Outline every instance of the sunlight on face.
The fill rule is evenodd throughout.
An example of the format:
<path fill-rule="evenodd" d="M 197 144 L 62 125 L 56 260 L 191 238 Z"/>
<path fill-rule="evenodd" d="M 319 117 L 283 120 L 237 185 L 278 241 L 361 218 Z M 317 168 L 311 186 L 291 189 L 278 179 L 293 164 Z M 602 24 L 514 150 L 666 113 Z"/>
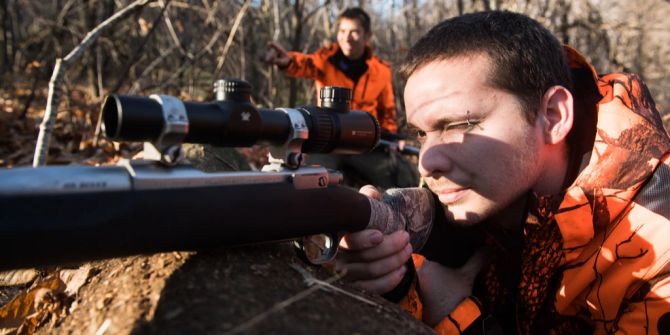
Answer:
<path fill-rule="evenodd" d="M 490 71 L 489 58 L 482 54 L 434 61 L 417 69 L 408 79 L 405 90 L 405 101 L 408 120 L 422 145 L 418 169 L 427 184 L 445 206 L 448 218 L 462 224 L 475 224 L 500 211 L 533 186 L 539 175 L 542 133 L 538 126 L 527 122 L 519 100 L 513 95 L 491 85 L 489 81 Z"/>
<path fill-rule="evenodd" d="M 361 57 L 365 50 L 365 46 L 370 37 L 370 33 L 366 31 L 357 19 L 341 18 L 338 29 L 337 37 L 337 41 L 341 49 L 345 56 L 351 59 L 357 59 Z"/>

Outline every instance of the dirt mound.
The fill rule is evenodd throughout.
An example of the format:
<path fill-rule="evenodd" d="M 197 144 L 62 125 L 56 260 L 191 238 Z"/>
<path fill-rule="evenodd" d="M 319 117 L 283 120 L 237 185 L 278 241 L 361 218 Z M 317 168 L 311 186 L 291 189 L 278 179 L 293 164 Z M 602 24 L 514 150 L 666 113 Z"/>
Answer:
<path fill-rule="evenodd" d="M 19 332 L 42 334 L 189 334 L 212 333 L 235 334 L 429 334 L 433 331 L 408 315 L 397 306 L 379 297 L 348 286 L 322 268 L 306 264 L 298 257 L 289 243 L 270 244 L 194 252 L 174 252 L 99 261 L 82 265 L 85 274 L 72 296 L 51 294 L 48 306 L 37 302 L 37 309 L 30 321 L 25 321 Z M 50 292 L 55 293 L 58 285 L 52 285 Z"/>

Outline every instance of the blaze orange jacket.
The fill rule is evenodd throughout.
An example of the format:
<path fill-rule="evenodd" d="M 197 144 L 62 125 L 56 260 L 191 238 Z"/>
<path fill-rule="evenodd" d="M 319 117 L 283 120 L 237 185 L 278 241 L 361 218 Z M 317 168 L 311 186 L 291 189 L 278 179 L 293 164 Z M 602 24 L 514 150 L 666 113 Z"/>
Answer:
<path fill-rule="evenodd" d="M 322 48 L 311 54 L 306 54 L 298 52 L 288 52 L 292 60 L 285 70 L 286 74 L 293 77 L 303 77 L 315 80 L 316 86 L 317 101 L 319 101 L 319 93 L 321 88 L 325 86 L 333 86 L 346 87 L 352 89 L 352 109 L 365 111 L 376 117 L 382 128 L 392 133 L 396 133 L 397 129 L 394 96 L 392 86 L 392 74 L 389 66 L 373 54 L 366 46 L 367 64 L 368 69 L 359 79 L 356 84 L 330 62 L 329 58 L 335 55 L 340 48 L 336 43 Z"/>
<path fill-rule="evenodd" d="M 583 57 L 571 48 L 565 47 L 572 71 L 581 70 L 595 93 L 596 105 L 591 107 L 597 115 L 586 150 L 591 152 L 590 160 L 571 185 L 560 195 L 544 198 L 532 196 L 533 201 L 523 231 L 519 281 L 507 309 L 515 310 L 514 331 L 518 333 L 567 334 L 670 334 L 670 139 L 648 90 L 638 76 L 630 74 L 610 74 L 599 77 Z M 492 298 L 499 289 L 492 277 L 494 263 L 490 263 L 480 274 L 490 294 L 466 299 L 434 329 L 440 334 L 458 334 L 464 331 L 479 333 L 483 327 L 481 322 L 503 297 Z M 418 292 L 414 287 L 400 304 L 420 320 L 423 310 Z M 413 257 L 416 268 L 421 266 L 424 258 L 416 253 Z M 586 93 L 575 91 L 575 96 Z"/>

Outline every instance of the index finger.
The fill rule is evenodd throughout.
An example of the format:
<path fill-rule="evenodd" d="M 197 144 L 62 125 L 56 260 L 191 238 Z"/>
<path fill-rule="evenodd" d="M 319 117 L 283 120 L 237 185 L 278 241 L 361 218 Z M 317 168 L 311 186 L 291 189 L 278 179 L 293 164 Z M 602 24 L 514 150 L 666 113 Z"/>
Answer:
<path fill-rule="evenodd" d="M 281 45 L 274 41 L 271 41 L 267 43 L 267 48 L 274 50 L 278 53 L 280 54 L 284 54 L 286 52 L 284 48 Z"/>
<path fill-rule="evenodd" d="M 373 247 L 377 245 L 383 241 L 384 237 L 381 231 L 374 229 L 367 229 L 360 231 L 351 233 L 344 235 L 340 242 L 340 246 L 346 249 L 351 250 L 362 250 L 367 249 Z"/>

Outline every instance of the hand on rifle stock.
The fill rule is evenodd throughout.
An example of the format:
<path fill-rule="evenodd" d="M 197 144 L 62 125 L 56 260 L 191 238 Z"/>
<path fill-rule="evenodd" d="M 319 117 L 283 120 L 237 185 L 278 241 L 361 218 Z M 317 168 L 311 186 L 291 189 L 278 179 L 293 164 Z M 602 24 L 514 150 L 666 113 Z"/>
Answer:
<path fill-rule="evenodd" d="M 399 284 L 407 270 L 405 265 L 413 252 L 408 231 L 401 230 L 385 235 L 376 229 L 367 229 L 345 235 L 341 241 L 339 251 L 335 260 L 327 265 L 336 271 L 345 273 L 345 279 L 351 280 L 353 284 L 367 291 L 382 294 L 389 292 Z M 376 200 L 381 200 L 381 195 L 377 189 L 372 186 L 368 185 L 361 188 L 360 192 Z"/>
<path fill-rule="evenodd" d="M 382 294 L 390 292 L 401 282 L 407 270 L 406 265 L 413 251 L 409 233 L 405 230 L 400 230 L 384 235 L 381 231 L 373 229 L 367 229 L 345 235 L 340 242 L 340 250 L 334 261 L 326 265 L 338 273 L 343 271 L 346 279 L 352 281 L 354 285 L 371 292 Z M 429 325 L 434 326 L 438 323 L 466 298 L 471 295 L 475 278 L 480 271 L 487 258 L 487 252 L 482 249 L 476 252 L 461 268 L 451 268 L 426 259 L 417 270 L 420 294 L 424 308 L 423 320 Z M 359 192 L 375 200 L 381 200 L 382 196 L 378 190 L 369 185 L 362 188 Z"/>

